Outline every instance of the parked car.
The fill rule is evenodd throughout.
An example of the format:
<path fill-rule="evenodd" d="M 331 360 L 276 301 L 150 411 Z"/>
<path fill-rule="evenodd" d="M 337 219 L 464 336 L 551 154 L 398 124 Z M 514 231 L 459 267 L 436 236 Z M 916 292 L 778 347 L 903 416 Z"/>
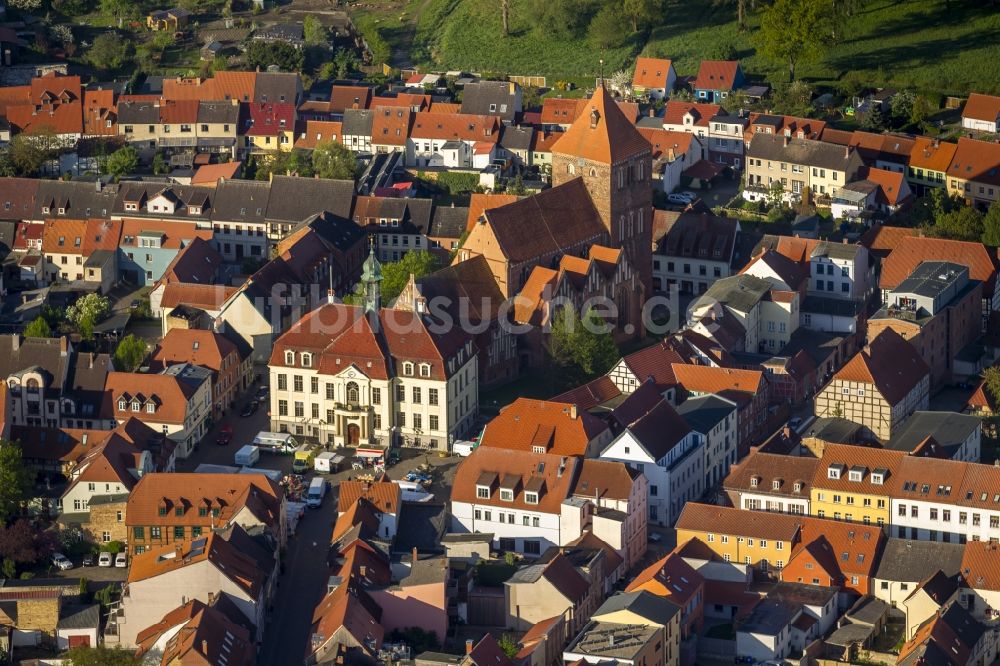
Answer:
<path fill-rule="evenodd" d="M 217 436 L 216 444 L 222 446 L 228 445 L 232 439 L 233 435 L 233 427 L 229 424 L 225 424 Z"/>
<path fill-rule="evenodd" d="M 94 554 L 88 554 L 83 557 L 81 565 L 85 567 L 90 567 L 94 566 Z"/>
<path fill-rule="evenodd" d="M 256 394 L 256 398 L 258 402 L 266 402 L 269 394 L 269 390 L 266 385 L 258 388 Z"/>
<path fill-rule="evenodd" d="M 123 568 L 127 567 L 127 555 L 123 552 L 118 552 L 115 557 L 115 568 Z"/>
<path fill-rule="evenodd" d="M 244 407 L 240 415 L 245 418 L 253 415 L 257 410 L 260 402 L 254 401 L 249 401 Z"/>
<path fill-rule="evenodd" d="M 54 553 L 51 558 L 52 565 L 61 570 L 73 569 L 73 564 L 66 556 L 61 553 Z"/>
<path fill-rule="evenodd" d="M 680 192 L 675 192 L 667 195 L 667 200 L 672 203 L 685 205 L 693 202 L 697 198 L 694 193 L 687 191 Z"/>
<path fill-rule="evenodd" d="M 98 567 L 111 567 L 113 563 L 113 558 L 111 553 L 107 552 L 100 552 L 98 560 Z"/>

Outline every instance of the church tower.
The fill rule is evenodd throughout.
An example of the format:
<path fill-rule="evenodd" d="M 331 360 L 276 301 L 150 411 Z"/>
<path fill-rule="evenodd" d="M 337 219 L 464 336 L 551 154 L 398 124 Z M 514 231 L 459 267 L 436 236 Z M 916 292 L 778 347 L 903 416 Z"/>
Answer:
<path fill-rule="evenodd" d="M 552 168 L 553 187 L 577 178 L 582 179 L 615 246 L 625 249 L 645 288 L 645 296 L 652 292 L 652 149 L 602 84 L 597 89 L 580 115 L 553 147 Z"/>
<path fill-rule="evenodd" d="M 381 307 L 381 282 L 383 278 L 380 264 L 375 256 L 373 241 L 369 256 L 364 260 L 361 281 L 363 287 L 364 301 L 364 312 L 377 318 Z"/>

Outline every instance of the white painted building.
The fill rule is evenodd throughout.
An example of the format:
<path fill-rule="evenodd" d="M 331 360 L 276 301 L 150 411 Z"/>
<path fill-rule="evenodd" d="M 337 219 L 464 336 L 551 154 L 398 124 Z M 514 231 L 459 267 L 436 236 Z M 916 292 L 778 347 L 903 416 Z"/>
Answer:
<path fill-rule="evenodd" d="M 685 503 L 699 498 L 705 489 L 704 452 L 705 438 L 693 430 L 666 400 L 661 400 L 656 406 L 628 426 L 600 455 L 601 459 L 622 462 L 645 475 L 649 484 L 648 508 L 650 522 L 669 526 L 675 522 Z"/>

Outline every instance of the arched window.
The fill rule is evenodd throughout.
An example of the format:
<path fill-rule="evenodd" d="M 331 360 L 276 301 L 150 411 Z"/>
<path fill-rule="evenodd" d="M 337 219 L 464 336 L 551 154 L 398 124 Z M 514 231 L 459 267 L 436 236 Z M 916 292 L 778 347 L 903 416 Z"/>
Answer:
<path fill-rule="evenodd" d="M 348 404 L 357 404 L 359 401 L 359 388 L 357 383 L 353 382 L 348 382 L 346 387 L 347 399 Z"/>
<path fill-rule="evenodd" d="M 591 168 L 590 171 L 590 176 L 593 177 L 597 177 L 597 172 L 595 168 Z"/>
<path fill-rule="evenodd" d="M 39 381 L 35 378 L 29 378 L 26 382 L 26 388 L 29 393 L 37 393 L 39 389 Z"/>
<path fill-rule="evenodd" d="M 406 376 L 412 376 L 414 371 L 414 364 L 408 361 L 403 363 L 403 374 Z"/>
<path fill-rule="evenodd" d="M 286 365 L 294 365 L 295 355 L 294 351 L 285 351 L 285 361 Z"/>
<path fill-rule="evenodd" d="M 575 167 L 572 163 L 568 163 L 570 164 L 567 164 L 567 171 L 570 175 L 574 175 L 575 173 Z"/>
<path fill-rule="evenodd" d="M 301 363 L 303 367 L 311 367 L 312 354 L 304 351 L 301 355 Z"/>

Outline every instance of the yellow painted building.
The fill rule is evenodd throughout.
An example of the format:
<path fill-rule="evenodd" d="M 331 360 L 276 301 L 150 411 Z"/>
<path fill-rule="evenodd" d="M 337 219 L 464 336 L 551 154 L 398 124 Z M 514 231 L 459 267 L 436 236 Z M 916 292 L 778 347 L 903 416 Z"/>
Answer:
<path fill-rule="evenodd" d="M 905 452 L 876 448 L 836 444 L 827 444 L 813 478 L 810 493 L 810 513 L 816 517 L 870 524 L 885 525 L 891 524 L 891 497 L 898 493 L 900 481 L 896 474 L 900 460 L 905 456 Z"/>
<path fill-rule="evenodd" d="M 798 518 L 794 515 L 742 510 L 730 507 L 692 503 L 687 503 L 676 524 L 677 544 L 682 544 L 696 537 L 725 561 L 748 565 L 765 571 L 782 568 L 791 558 L 793 548 L 799 540 L 800 527 Z"/>

